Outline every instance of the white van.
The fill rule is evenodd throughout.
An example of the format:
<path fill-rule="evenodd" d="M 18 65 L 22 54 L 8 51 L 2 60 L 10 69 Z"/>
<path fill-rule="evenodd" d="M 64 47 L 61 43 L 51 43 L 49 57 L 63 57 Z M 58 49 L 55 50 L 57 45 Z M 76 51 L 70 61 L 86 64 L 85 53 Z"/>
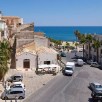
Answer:
<path fill-rule="evenodd" d="M 84 63 L 82 59 L 77 59 L 77 63 L 75 63 L 79 66 L 83 66 Z"/>
<path fill-rule="evenodd" d="M 2 93 L 1 98 L 2 100 L 6 100 L 5 99 L 7 100 L 14 99 L 24 99 L 25 97 L 25 91 L 23 89 L 19 88 L 13 88 L 9 90 L 6 90 Z"/>
<path fill-rule="evenodd" d="M 67 75 L 73 75 L 75 67 L 75 63 L 73 62 L 67 62 L 65 67 L 64 70 L 64 74 Z"/>

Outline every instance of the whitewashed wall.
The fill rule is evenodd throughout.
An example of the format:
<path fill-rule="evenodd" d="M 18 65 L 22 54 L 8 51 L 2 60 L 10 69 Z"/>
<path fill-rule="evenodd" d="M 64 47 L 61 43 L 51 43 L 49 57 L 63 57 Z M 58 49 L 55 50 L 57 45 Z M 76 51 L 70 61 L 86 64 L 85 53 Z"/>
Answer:
<path fill-rule="evenodd" d="M 57 64 L 57 53 L 53 53 L 46 52 L 38 54 L 38 64 L 41 65 L 39 64 L 44 64 L 44 61 L 51 61 L 51 64 Z"/>
<path fill-rule="evenodd" d="M 21 70 L 25 69 L 23 67 L 23 60 L 26 59 L 30 59 L 30 68 L 31 70 L 35 70 L 36 68 L 36 55 L 28 53 L 29 52 L 24 52 L 24 53 L 18 56 L 16 56 L 16 69 Z"/>

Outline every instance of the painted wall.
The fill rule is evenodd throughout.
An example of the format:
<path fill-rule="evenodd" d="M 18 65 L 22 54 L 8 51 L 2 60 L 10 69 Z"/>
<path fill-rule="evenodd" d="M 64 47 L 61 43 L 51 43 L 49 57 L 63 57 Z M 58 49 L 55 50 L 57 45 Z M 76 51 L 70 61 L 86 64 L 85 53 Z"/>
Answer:
<path fill-rule="evenodd" d="M 54 53 L 45 52 L 43 53 L 38 54 L 38 64 L 41 65 L 39 64 L 44 64 L 44 61 L 51 61 L 51 64 L 57 64 L 57 55 L 58 54 Z"/>
<path fill-rule="evenodd" d="M 16 56 L 16 69 L 21 70 L 25 69 L 23 67 L 23 60 L 26 59 L 30 59 L 30 68 L 31 70 L 35 70 L 36 68 L 36 55 L 28 53 L 29 52 L 24 52 L 24 53 L 18 56 Z"/>

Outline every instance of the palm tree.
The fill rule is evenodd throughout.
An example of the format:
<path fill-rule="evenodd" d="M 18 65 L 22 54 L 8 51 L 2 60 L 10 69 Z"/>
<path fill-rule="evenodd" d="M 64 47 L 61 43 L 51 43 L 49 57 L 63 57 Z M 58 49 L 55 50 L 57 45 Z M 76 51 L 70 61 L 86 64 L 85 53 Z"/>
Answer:
<path fill-rule="evenodd" d="M 2 79 L 8 70 L 8 61 L 10 58 L 11 53 L 10 55 L 11 52 L 10 45 L 8 41 L 6 40 L 2 40 L 4 41 L 0 42 L 0 81 Z"/>
<path fill-rule="evenodd" d="M 80 33 L 77 29 L 75 32 L 74 30 L 74 33 L 76 37 L 76 41 L 80 40 L 79 39 Z"/>
<path fill-rule="evenodd" d="M 77 46 L 80 44 L 76 42 L 75 45 L 77 50 Z"/>
<path fill-rule="evenodd" d="M 85 49 L 84 51 L 84 46 L 86 42 L 86 38 L 84 34 L 82 34 L 80 38 L 80 42 L 83 46 L 83 59 L 84 57 L 84 53 Z"/>
<path fill-rule="evenodd" d="M 90 44 L 92 43 L 93 38 L 91 34 L 87 34 L 86 37 L 86 43 L 87 41 L 89 48 L 88 46 L 89 52 L 89 54 L 88 58 L 90 59 L 91 55 L 90 57 L 91 53 L 91 48 Z"/>
<path fill-rule="evenodd" d="M 101 42 L 98 40 L 94 40 L 93 48 L 96 49 L 97 57 L 97 62 L 99 62 L 99 59 L 98 61 L 99 57 L 99 47 L 101 46 Z"/>
<path fill-rule="evenodd" d="M 69 52 L 69 46 L 70 46 L 69 42 L 66 42 L 67 49 Z"/>

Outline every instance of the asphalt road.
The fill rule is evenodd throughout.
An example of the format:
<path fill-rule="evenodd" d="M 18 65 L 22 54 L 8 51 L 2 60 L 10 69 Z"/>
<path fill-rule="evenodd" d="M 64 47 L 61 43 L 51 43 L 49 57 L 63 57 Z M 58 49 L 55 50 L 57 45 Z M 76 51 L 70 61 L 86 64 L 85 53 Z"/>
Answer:
<path fill-rule="evenodd" d="M 62 62 L 63 60 L 66 64 L 67 61 L 73 61 L 73 59 L 71 58 L 75 57 L 75 53 L 65 52 L 66 53 L 66 57 L 62 57 Z M 81 56 L 83 56 L 83 52 L 77 52 L 76 55 Z"/>
<path fill-rule="evenodd" d="M 76 67 L 75 70 L 75 74 L 74 72 L 73 76 L 65 76 L 61 73 L 56 77 L 39 90 L 35 93 L 30 96 L 30 97 L 23 101 L 25 102 L 91 102 L 90 100 L 88 101 L 88 99 L 87 95 L 82 94 L 85 96 L 80 95 L 83 93 L 79 93 L 83 90 L 82 84 L 84 84 L 83 79 L 85 78 L 86 80 L 88 75 L 87 73 L 81 74 L 81 70 L 85 69 L 85 68 L 89 66 L 86 65 L 82 67 Z M 64 62 L 67 61 L 71 61 L 72 59 L 70 58 L 74 57 L 74 53 L 67 53 L 67 57 L 63 58 Z M 90 96 L 90 92 L 89 90 L 89 94 Z M 81 55 L 81 53 L 78 54 Z"/>

